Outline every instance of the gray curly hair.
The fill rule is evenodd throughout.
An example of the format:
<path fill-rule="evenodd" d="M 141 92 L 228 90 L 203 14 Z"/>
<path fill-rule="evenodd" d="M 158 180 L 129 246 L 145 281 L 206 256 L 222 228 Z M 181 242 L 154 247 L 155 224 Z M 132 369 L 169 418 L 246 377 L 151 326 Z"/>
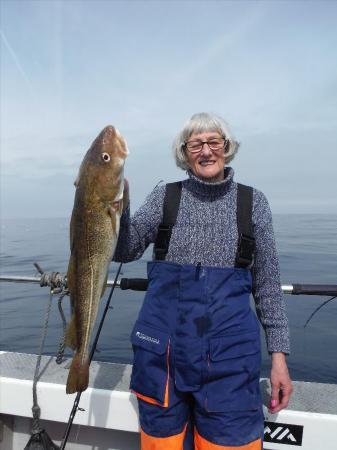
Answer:
<path fill-rule="evenodd" d="M 213 114 L 202 112 L 193 115 L 185 124 L 173 143 L 172 147 L 177 166 L 184 170 L 188 170 L 189 166 L 187 160 L 185 150 L 185 145 L 187 141 L 193 133 L 199 133 L 213 131 L 217 131 L 226 139 L 227 143 L 224 148 L 225 158 L 226 163 L 232 161 L 239 147 L 239 143 L 234 139 L 230 132 L 227 124 L 220 116 Z"/>

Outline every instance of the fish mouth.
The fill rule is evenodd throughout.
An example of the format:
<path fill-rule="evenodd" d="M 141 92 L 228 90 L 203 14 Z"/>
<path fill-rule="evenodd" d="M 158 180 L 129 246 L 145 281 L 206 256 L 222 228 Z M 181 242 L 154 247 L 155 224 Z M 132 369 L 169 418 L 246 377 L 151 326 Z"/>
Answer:
<path fill-rule="evenodd" d="M 130 152 L 129 152 L 127 144 L 125 140 L 125 138 L 122 138 L 124 143 L 124 147 L 120 149 L 119 154 L 120 157 L 124 159 L 128 156 Z"/>
<path fill-rule="evenodd" d="M 125 148 L 124 153 L 126 158 L 129 154 L 130 154 L 130 152 L 128 148 L 128 146 L 126 142 L 125 138 L 123 138 L 125 143 Z"/>
<path fill-rule="evenodd" d="M 122 147 L 119 152 L 121 157 L 125 158 L 129 155 L 129 151 L 126 139 L 122 135 L 118 129 L 119 128 L 114 128 L 117 139 L 122 143 Z"/>

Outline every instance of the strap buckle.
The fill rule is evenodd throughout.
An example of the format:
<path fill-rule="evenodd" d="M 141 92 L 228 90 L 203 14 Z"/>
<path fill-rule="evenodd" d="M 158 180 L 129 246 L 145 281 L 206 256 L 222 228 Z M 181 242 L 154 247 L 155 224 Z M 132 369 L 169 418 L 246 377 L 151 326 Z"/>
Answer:
<path fill-rule="evenodd" d="M 164 260 L 168 251 L 168 248 L 170 240 L 172 229 L 172 227 L 163 224 L 159 224 L 158 231 L 153 252 L 154 254 L 154 258 L 157 260 Z"/>
<path fill-rule="evenodd" d="M 242 233 L 239 238 L 238 248 L 236 262 L 237 267 L 245 268 L 249 268 L 249 269 L 253 266 L 254 262 L 255 244 L 255 239 L 251 236 Z"/>

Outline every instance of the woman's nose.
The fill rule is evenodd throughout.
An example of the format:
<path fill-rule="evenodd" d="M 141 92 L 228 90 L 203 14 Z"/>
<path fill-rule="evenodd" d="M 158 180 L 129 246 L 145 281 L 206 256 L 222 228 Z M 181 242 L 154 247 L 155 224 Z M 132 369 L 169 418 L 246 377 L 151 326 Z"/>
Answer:
<path fill-rule="evenodd" d="M 202 154 L 207 155 L 211 154 L 212 152 L 209 146 L 207 141 L 206 141 L 202 143 L 202 147 L 201 152 Z"/>

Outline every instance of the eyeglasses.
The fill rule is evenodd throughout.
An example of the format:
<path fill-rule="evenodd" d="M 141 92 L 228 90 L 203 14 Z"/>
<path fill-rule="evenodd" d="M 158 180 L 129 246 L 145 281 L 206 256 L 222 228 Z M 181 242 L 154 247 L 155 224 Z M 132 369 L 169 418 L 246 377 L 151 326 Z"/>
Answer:
<path fill-rule="evenodd" d="M 204 144 L 207 144 L 210 150 L 214 151 L 218 151 L 224 148 L 228 141 L 224 138 L 214 138 L 206 141 L 197 140 L 189 141 L 185 143 L 185 148 L 191 153 L 196 153 L 200 152 L 203 148 Z"/>

